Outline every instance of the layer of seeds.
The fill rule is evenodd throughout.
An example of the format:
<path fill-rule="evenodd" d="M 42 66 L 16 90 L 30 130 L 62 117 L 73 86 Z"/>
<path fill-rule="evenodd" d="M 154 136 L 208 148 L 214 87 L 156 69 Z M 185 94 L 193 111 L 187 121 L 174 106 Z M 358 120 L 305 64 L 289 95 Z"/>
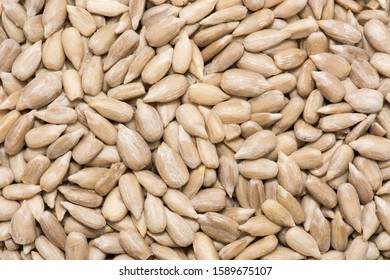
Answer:
<path fill-rule="evenodd" d="M 390 259 L 390 62 L 389 0 L 54 0 L 1 0 L 0 9 L 0 259 L 95 259 L 170 259 L 238 259 Z"/>

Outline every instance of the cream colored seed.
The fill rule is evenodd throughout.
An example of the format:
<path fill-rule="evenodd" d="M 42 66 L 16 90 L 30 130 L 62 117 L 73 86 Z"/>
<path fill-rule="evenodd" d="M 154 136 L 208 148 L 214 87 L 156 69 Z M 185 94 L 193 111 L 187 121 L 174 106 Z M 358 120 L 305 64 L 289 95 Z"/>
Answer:
<path fill-rule="evenodd" d="M 388 259 L 390 255 L 390 157 L 390 106 L 390 58 L 387 1 L 314 0 L 75 0 L 3 0 L 0 9 L 0 259 L 188 260 L 251 259 Z"/>

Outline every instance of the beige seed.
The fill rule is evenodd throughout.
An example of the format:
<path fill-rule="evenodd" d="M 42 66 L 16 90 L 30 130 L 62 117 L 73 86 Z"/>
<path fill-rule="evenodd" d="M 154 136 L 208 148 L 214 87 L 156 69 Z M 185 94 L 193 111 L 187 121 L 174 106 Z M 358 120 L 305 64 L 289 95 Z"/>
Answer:
<path fill-rule="evenodd" d="M 199 216 L 198 221 L 201 227 L 202 231 L 212 238 L 216 240 L 221 242 L 228 243 L 232 242 L 238 238 L 239 236 L 238 224 L 229 218 L 217 213 L 213 212 L 209 212 Z"/>
<path fill-rule="evenodd" d="M 222 89 L 227 93 L 231 95 L 242 97 L 255 97 L 267 91 L 272 89 L 271 84 L 266 81 L 263 76 L 254 72 L 246 70 L 236 69 L 232 69 L 225 72 L 222 77 L 221 84 Z"/>
<path fill-rule="evenodd" d="M 10 231 L 11 236 L 13 241 L 18 244 L 25 245 L 34 242 L 36 237 L 35 228 L 35 220 L 31 212 L 28 207 L 26 202 L 23 202 L 20 208 L 16 211 L 11 220 Z"/>
<path fill-rule="evenodd" d="M 278 243 L 278 242 L 277 238 L 273 235 L 269 235 L 269 236 L 263 238 L 251 244 L 247 247 L 239 254 L 235 257 L 235 260 L 246 260 L 257 259 L 269 254 L 271 252 L 275 249 Z"/>
<path fill-rule="evenodd" d="M 235 36 L 239 36 L 249 34 L 253 32 L 255 32 L 271 24 L 274 18 L 274 15 L 272 11 L 268 9 L 262 9 L 248 16 L 240 22 L 240 23 L 237 27 L 232 34 Z"/>
<path fill-rule="evenodd" d="M 174 242 L 180 246 L 181 246 L 185 247 L 189 245 L 193 242 L 195 237 L 194 233 L 190 227 L 182 217 L 166 208 L 163 209 L 165 209 L 166 221 L 166 230 Z"/>
<path fill-rule="evenodd" d="M 362 36 L 361 33 L 352 26 L 350 24 L 346 23 L 336 20 L 331 19 L 327 19 L 325 20 L 320 20 L 318 23 L 319 27 L 329 36 L 335 40 L 346 44 L 353 45 L 357 43 L 361 40 Z"/>
<path fill-rule="evenodd" d="M 50 212 L 48 211 L 44 211 L 46 212 L 43 212 L 38 221 L 42 229 L 42 230 L 48 239 L 50 241 L 56 246 L 64 250 L 65 246 L 66 235 L 62 226 L 55 216 Z"/>
<path fill-rule="evenodd" d="M 265 30 L 258 31 L 253 33 L 249 35 L 244 39 L 243 44 L 246 50 L 250 52 L 260 52 L 275 46 L 282 42 L 290 37 L 290 34 L 286 32 L 281 31 L 277 31 L 270 29 L 263 29 Z"/>
<path fill-rule="evenodd" d="M 360 207 L 360 203 L 358 194 L 356 190 L 352 185 L 347 183 L 340 186 L 337 191 L 338 200 L 341 212 L 345 219 L 357 232 L 361 233 L 361 225 L 362 215 Z"/>
<path fill-rule="evenodd" d="M 53 191 L 54 189 L 60 185 L 68 170 L 71 158 L 71 153 L 70 151 L 65 154 L 57 158 L 48 168 L 43 174 L 40 179 L 40 184 L 43 190 L 47 192 Z"/>
<path fill-rule="evenodd" d="M 319 247 L 320 252 L 325 252 L 329 251 L 330 246 L 330 242 L 331 230 L 330 223 L 324 216 L 319 208 L 316 208 L 310 227 L 310 235 L 312 235 L 316 241 Z"/>
<path fill-rule="evenodd" d="M 21 117 L 21 115 L 18 111 L 14 110 L 9 112 L 8 113 L 1 117 L 0 128 L 0 142 L 4 142 L 5 138 L 15 122 Z"/>
<path fill-rule="evenodd" d="M 294 1 L 292 0 L 288 0 L 282 2 L 275 7 L 274 11 L 275 17 L 284 18 L 288 18 L 296 14 L 302 10 L 307 3 L 307 1 L 305 0 Z"/>
<path fill-rule="evenodd" d="M 352 148 L 358 151 L 361 155 L 374 160 L 381 160 L 379 161 L 387 160 L 387 148 L 390 147 L 390 141 L 389 143 L 387 139 L 381 137 L 370 135 L 365 135 L 354 141 L 349 144 Z"/>
<path fill-rule="evenodd" d="M 121 161 L 120 163 L 116 163 L 111 165 L 110 169 L 106 172 L 101 177 L 96 183 L 94 187 L 95 191 L 100 195 L 103 196 L 109 193 L 116 185 L 119 179 L 124 173 L 126 171 L 126 167 Z"/>
<path fill-rule="evenodd" d="M 358 193 L 359 197 L 360 200 L 362 204 L 365 204 L 369 202 L 373 199 L 374 194 L 369 182 L 368 181 L 362 172 L 360 172 L 351 162 L 349 165 L 348 181 L 354 186 Z"/>
<path fill-rule="evenodd" d="M 291 227 L 295 226 L 294 220 L 293 219 L 290 213 L 281 204 L 276 201 L 271 199 L 267 199 L 261 206 L 262 211 L 263 211 L 267 218 L 274 222 L 274 223 L 278 224 L 282 226 L 286 226 Z"/>
<path fill-rule="evenodd" d="M 212 239 L 205 234 L 201 232 L 199 232 L 195 234 L 194 242 L 193 243 L 194 253 L 197 260 L 219 260 L 219 256 L 218 253 L 213 244 Z"/>
<path fill-rule="evenodd" d="M 2 194 L 5 199 L 10 200 L 22 200 L 30 198 L 39 193 L 42 191 L 41 186 L 37 185 L 30 185 L 24 184 L 18 183 L 20 184 L 11 184 L 7 186 L 2 189 Z"/>
<path fill-rule="evenodd" d="M 86 238 L 82 233 L 76 232 L 72 232 L 67 236 L 65 244 L 65 256 L 67 260 L 86 260 L 88 256 L 88 243 Z"/>
<path fill-rule="evenodd" d="M 21 151 L 25 143 L 25 137 L 28 132 L 33 126 L 34 116 L 35 111 L 34 110 L 26 114 L 21 117 L 16 121 L 14 123 L 10 129 L 5 139 L 4 144 L 5 151 L 10 155 L 15 155 Z"/>
<path fill-rule="evenodd" d="M 72 217 L 87 226 L 94 229 L 99 229 L 105 226 L 106 225 L 106 221 L 102 215 L 95 210 L 73 204 L 69 202 L 61 202 L 62 206 L 69 212 Z"/>
<path fill-rule="evenodd" d="M 191 202 L 195 210 L 200 213 L 206 213 L 210 211 L 214 212 L 219 211 L 225 207 L 226 205 L 226 192 L 223 190 L 216 188 L 210 188 L 208 189 L 200 190 L 191 200 Z"/>
<path fill-rule="evenodd" d="M 65 260 L 65 256 L 62 250 L 61 250 L 50 242 L 47 238 L 42 235 L 38 237 L 37 237 L 34 244 L 38 252 L 41 256 L 42 259 L 49 260 Z"/>
<path fill-rule="evenodd" d="M 163 102 L 163 103 L 172 101 L 178 98 L 184 94 L 189 86 L 187 81 L 182 75 L 174 74 L 166 77 L 161 80 L 155 84 L 149 89 L 148 93 L 143 100 L 145 102 Z"/>
<path fill-rule="evenodd" d="M 195 35 L 193 39 L 196 45 L 200 47 L 205 47 L 217 40 L 228 34 L 230 34 L 239 24 L 239 22 L 232 22 L 228 23 L 224 23 L 213 26 L 202 30 Z"/>
<path fill-rule="evenodd" d="M 143 238 L 137 230 L 132 228 L 128 228 L 128 229 L 120 231 L 119 237 L 119 241 L 124 250 L 132 257 L 136 259 L 145 260 L 150 257 L 152 253 L 149 247 Z"/>
<path fill-rule="evenodd" d="M 347 128 L 351 127 L 367 118 L 367 116 L 363 114 L 357 113 L 342 113 L 340 114 L 336 114 L 328 116 L 321 118 L 319 124 L 322 131 L 327 132 L 332 132 L 341 130 Z"/>
<path fill-rule="evenodd" d="M 77 204 L 81 206 L 92 208 L 99 207 L 101 204 L 103 200 L 101 196 L 97 195 L 94 191 L 90 190 L 87 190 L 72 186 L 59 186 L 58 189 L 64 196 L 68 201 Z"/>
<path fill-rule="evenodd" d="M 278 168 L 277 164 L 272 161 L 266 159 L 260 158 L 262 159 L 252 160 L 245 160 L 240 163 L 239 162 L 238 168 L 241 175 L 248 178 L 255 179 L 270 179 L 276 176 L 278 172 Z"/>
<path fill-rule="evenodd" d="M 390 230 L 389 227 L 389 221 L 388 219 L 390 211 L 390 207 L 388 202 L 377 196 L 375 196 L 375 202 L 377 209 L 377 213 L 379 220 L 386 231 L 387 231 L 388 234 Z"/>
<path fill-rule="evenodd" d="M 187 168 L 184 162 L 178 153 L 173 150 L 164 143 L 159 146 L 155 155 L 154 160 L 156 167 L 160 175 L 167 185 L 173 188 L 179 188 L 183 186 L 187 182 L 189 178 L 189 173 Z"/>
<path fill-rule="evenodd" d="M 359 89 L 353 93 L 345 95 L 345 99 L 351 106 L 356 112 L 363 113 L 376 113 L 380 111 L 383 105 L 383 96 L 379 91 L 374 90 L 368 89 Z"/>
<path fill-rule="evenodd" d="M 318 259 L 321 258 L 320 252 L 318 248 L 318 246 L 314 238 L 309 234 L 302 229 L 298 227 L 294 227 L 290 229 L 289 229 L 286 234 L 286 241 L 289 246 L 293 249 L 302 254 L 307 256 L 311 256 Z"/>
<path fill-rule="evenodd" d="M 63 25 L 66 19 L 67 13 L 66 9 L 67 5 L 67 2 L 62 0 L 50 0 L 45 3 L 45 7 L 44 7 L 42 20 L 44 28 L 44 32 L 45 38 L 47 38 L 52 34 L 60 29 Z"/>
<path fill-rule="evenodd" d="M 13 63 L 12 68 L 12 75 L 21 81 L 25 81 L 31 77 L 32 77 L 34 73 L 38 68 L 41 61 L 42 53 L 41 49 L 42 41 L 38 41 L 31 46 L 25 49 L 18 55 Z"/>
<path fill-rule="evenodd" d="M 139 171 L 134 173 L 138 181 L 147 191 L 156 196 L 162 196 L 167 190 L 167 186 L 160 176 L 148 170 L 143 170 L 145 171 Z"/>
<path fill-rule="evenodd" d="M 84 36 L 89 37 L 95 32 L 96 28 L 96 24 L 91 14 L 86 10 L 83 7 L 68 5 L 67 6 L 68 17 L 72 25 Z"/>

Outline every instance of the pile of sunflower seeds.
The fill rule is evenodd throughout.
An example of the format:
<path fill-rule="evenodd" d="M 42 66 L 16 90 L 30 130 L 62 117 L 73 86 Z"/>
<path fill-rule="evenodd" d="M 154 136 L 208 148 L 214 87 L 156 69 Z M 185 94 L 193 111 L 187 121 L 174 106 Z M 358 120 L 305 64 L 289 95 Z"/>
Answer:
<path fill-rule="evenodd" d="M 0 259 L 95 259 L 274 259 L 390 259 L 390 51 L 389 0 L 47 0 L 0 0 Z"/>

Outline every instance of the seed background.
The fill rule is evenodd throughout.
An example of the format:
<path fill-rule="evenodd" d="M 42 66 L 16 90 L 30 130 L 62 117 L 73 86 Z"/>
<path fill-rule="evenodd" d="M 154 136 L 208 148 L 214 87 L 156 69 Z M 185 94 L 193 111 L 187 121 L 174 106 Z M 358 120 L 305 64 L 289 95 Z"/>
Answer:
<path fill-rule="evenodd" d="M 96 259 L 199 259 L 387 259 L 390 255 L 390 139 L 389 77 L 390 61 L 389 0 L 315 0 L 80 0 L 1 0 L 0 8 L 0 259 Z"/>

